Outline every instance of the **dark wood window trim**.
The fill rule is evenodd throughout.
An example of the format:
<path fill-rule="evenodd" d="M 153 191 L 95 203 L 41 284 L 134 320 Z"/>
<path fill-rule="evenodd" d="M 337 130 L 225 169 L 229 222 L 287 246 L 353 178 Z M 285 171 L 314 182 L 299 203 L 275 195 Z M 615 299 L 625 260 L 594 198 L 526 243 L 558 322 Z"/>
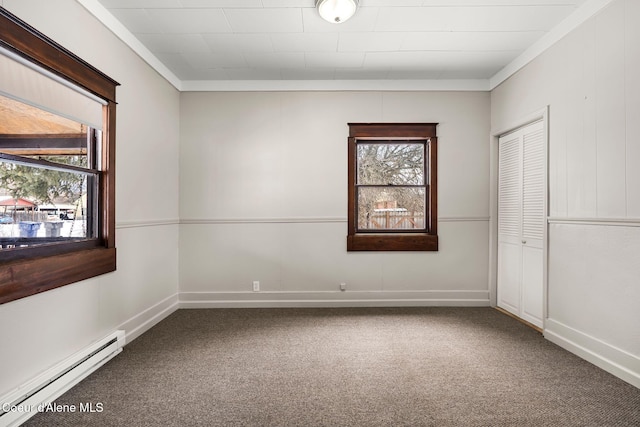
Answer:
<path fill-rule="evenodd" d="M 107 105 L 103 108 L 102 157 L 101 183 L 98 192 L 98 238 L 74 242 L 69 242 L 0 251 L 0 304 L 110 272 L 116 270 L 115 223 L 115 158 L 116 88 L 119 84 L 89 64 L 4 9 L 0 6 L 0 45 L 5 48 L 75 84 L 104 100 Z"/>
<path fill-rule="evenodd" d="M 347 251 L 438 251 L 437 221 L 437 138 L 436 131 L 437 123 L 349 123 L 348 154 L 348 226 Z M 411 140 L 421 139 L 428 140 L 427 172 L 429 179 L 429 185 L 427 209 L 426 229 L 419 232 L 385 230 L 381 232 L 370 231 L 364 232 L 358 230 L 357 197 L 357 142 L 381 140 L 386 139 Z"/>

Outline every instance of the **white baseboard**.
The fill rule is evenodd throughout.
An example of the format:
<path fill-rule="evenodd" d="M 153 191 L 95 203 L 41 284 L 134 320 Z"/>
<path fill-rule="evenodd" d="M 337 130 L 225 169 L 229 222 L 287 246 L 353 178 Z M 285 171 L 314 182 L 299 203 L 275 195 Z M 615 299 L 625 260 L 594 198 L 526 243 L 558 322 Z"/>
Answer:
<path fill-rule="evenodd" d="M 399 307 L 422 306 L 490 306 L 489 291 L 410 291 L 402 292 L 380 291 L 367 291 L 289 292 L 268 292 L 180 292 L 179 308 L 248 308 L 252 307 L 269 308 L 292 307 Z"/>
<path fill-rule="evenodd" d="M 591 336 L 552 319 L 547 319 L 545 323 L 544 336 L 550 341 L 571 352 L 636 387 L 640 388 L 640 358 Z"/>
<path fill-rule="evenodd" d="M 126 343 L 131 342 L 165 318 L 174 312 L 179 308 L 179 304 L 178 293 L 170 296 L 142 312 L 119 325 L 117 329 L 126 330 Z"/>

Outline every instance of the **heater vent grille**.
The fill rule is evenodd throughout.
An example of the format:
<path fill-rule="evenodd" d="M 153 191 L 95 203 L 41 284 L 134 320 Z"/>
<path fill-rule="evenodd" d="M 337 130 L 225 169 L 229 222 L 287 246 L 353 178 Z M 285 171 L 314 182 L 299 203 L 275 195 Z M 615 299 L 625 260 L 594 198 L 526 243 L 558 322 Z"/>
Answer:
<path fill-rule="evenodd" d="M 0 399 L 0 427 L 11 427 L 19 425 L 37 413 L 39 407 L 45 406 L 64 393 L 121 352 L 125 342 L 125 331 L 118 330 L 74 355 Z"/>

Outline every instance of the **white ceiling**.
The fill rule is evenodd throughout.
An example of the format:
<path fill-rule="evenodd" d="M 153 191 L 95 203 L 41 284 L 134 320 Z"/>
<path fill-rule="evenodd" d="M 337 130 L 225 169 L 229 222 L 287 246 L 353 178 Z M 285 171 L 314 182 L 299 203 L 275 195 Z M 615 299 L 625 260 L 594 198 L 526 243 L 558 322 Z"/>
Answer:
<path fill-rule="evenodd" d="M 86 5 L 97 0 L 78 0 L 106 23 L 115 17 L 129 32 L 130 45 L 141 44 L 182 84 L 198 82 L 303 81 L 412 81 L 422 80 L 488 81 L 534 45 L 546 39 L 558 28 L 580 13 L 591 0 L 360 0 L 360 7 L 352 19 L 342 24 L 330 24 L 321 19 L 314 6 L 315 0 L 99 0 L 101 13 Z"/>

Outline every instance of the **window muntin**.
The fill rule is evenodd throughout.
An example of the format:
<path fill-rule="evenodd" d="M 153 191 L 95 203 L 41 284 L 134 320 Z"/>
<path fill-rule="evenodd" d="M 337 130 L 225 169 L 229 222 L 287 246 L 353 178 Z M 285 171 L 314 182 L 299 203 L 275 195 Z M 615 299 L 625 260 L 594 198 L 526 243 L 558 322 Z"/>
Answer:
<path fill-rule="evenodd" d="M 348 146 L 348 226 L 347 251 L 438 251 L 437 220 L 437 140 L 435 123 L 409 123 L 405 124 L 373 123 L 350 123 Z"/>

